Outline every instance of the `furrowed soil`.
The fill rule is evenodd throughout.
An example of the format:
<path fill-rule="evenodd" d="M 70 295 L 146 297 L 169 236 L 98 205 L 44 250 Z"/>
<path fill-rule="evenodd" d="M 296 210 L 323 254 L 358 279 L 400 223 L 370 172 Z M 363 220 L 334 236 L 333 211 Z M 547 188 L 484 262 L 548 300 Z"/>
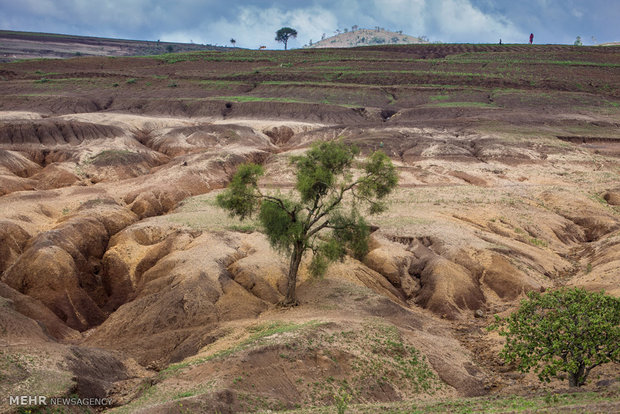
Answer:
<path fill-rule="evenodd" d="M 504 339 L 487 329 L 495 314 L 509 315 L 526 293 L 572 285 L 620 296 L 620 47 L 436 44 L 313 50 L 196 52 L 145 57 L 80 57 L 62 60 L 29 60 L 0 64 L 0 380 L 0 411 L 13 412 L 8 395 L 31 395 L 112 398 L 113 406 L 93 407 L 93 411 L 160 413 L 177 412 L 227 413 L 290 410 L 297 412 L 334 412 L 337 398 L 350 398 L 349 412 L 460 412 L 485 411 L 614 412 L 620 410 L 619 365 L 607 364 L 594 369 L 582 391 L 569 390 L 566 381 L 539 382 L 534 374 L 521 374 L 498 357 Z M 376 227 L 368 255 L 361 261 L 348 257 L 330 266 L 324 279 L 311 279 L 304 260 L 297 289 L 301 306 L 289 309 L 278 308 L 286 287 L 287 258 L 274 252 L 255 221 L 238 222 L 216 207 L 215 198 L 241 163 L 251 161 L 265 166 L 264 191 L 289 191 L 294 185 L 294 172 L 288 160 L 319 140 L 339 140 L 360 146 L 363 156 L 380 148 L 392 158 L 401 179 L 387 211 L 369 220 Z"/>

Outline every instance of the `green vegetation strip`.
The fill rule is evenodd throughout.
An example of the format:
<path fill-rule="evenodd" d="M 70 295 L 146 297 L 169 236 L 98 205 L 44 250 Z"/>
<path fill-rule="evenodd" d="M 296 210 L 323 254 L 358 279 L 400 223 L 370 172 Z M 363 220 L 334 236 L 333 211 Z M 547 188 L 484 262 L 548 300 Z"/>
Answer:
<path fill-rule="evenodd" d="M 224 62 L 275 62 L 276 60 L 266 54 L 259 54 L 246 51 L 242 52 L 213 52 L 195 51 L 197 52 L 177 53 L 172 53 L 157 55 L 145 56 L 163 61 L 168 64 L 190 61 L 201 61 Z"/>
<path fill-rule="evenodd" d="M 377 413 L 402 414 L 445 413 L 469 413 L 482 412 L 486 413 L 543 412 L 616 412 L 620 405 L 620 394 L 617 389 L 606 393 L 585 392 L 550 394 L 528 397 L 519 396 L 491 397 L 482 397 L 434 402 L 426 402 L 406 401 L 402 402 L 355 405 L 348 406 L 346 412 L 353 414 L 368 414 Z M 285 411 L 289 414 L 330 414 L 336 412 L 336 407 L 316 407 Z M 598 404 L 601 408 L 597 409 Z"/>
<path fill-rule="evenodd" d="M 620 67 L 620 64 L 607 62 L 599 62 L 551 59 L 531 59 L 528 55 L 510 54 L 503 56 L 500 53 L 494 52 L 485 53 L 477 52 L 450 56 L 445 58 L 429 59 L 416 59 L 415 62 L 444 63 L 473 64 L 497 64 L 495 63 L 518 65 L 548 65 L 571 66 L 606 67 Z"/>
<path fill-rule="evenodd" d="M 438 102 L 422 105 L 422 107 L 435 108 L 465 108 L 469 107 L 474 108 L 499 108 L 496 105 L 487 103 L 479 102 Z"/>
<path fill-rule="evenodd" d="M 210 99 L 214 100 L 218 100 L 231 101 L 240 103 L 247 102 L 273 102 L 296 103 L 317 103 L 315 102 L 288 98 L 276 97 L 270 97 L 248 96 L 219 96 L 210 98 Z"/>

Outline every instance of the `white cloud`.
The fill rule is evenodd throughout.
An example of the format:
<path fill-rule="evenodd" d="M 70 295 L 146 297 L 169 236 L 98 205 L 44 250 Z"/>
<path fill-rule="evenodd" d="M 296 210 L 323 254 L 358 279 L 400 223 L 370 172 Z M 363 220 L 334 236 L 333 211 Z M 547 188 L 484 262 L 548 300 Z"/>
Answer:
<path fill-rule="evenodd" d="M 287 11 L 274 7 L 263 9 L 255 7 L 239 7 L 234 19 L 226 18 L 221 18 L 212 23 L 204 23 L 199 28 L 177 30 L 172 32 L 163 32 L 160 39 L 168 41 L 185 41 L 209 38 L 208 43 L 223 45 L 229 44 L 230 38 L 235 38 L 238 47 L 257 48 L 262 45 L 272 48 L 280 48 L 283 46 L 275 41 L 275 32 L 280 28 L 285 26 L 292 27 L 298 32 L 298 38 L 289 40 L 289 47 L 299 47 L 311 39 L 318 40 L 323 33 L 331 33 L 337 26 L 337 20 L 334 14 L 327 10 L 317 7 L 297 9 Z M 207 40 L 200 40 L 201 44 Z"/>
<path fill-rule="evenodd" d="M 378 26 L 412 35 L 426 35 L 432 40 L 448 42 L 497 42 L 500 36 L 505 42 L 525 42 L 530 31 L 534 31 L 538 39 L 548 42 L 573 41 L 577 28 L 580 32 L 595 35 L 602 41 L 618 40 L 616 23 L 620 15 L 620 8 L 609 6 L 610 0 L 590 0 L 586 11 L 583 0 L 575 0 L 455 0 L 241 0 L 226 2 L 219 0 L 71 0 L 0 0 L 0 28 L 11 30 L 26 30 L 154 40 L 193 41 L 197 43 L 228 44 L 231 37 L 237 39 L 237 46 L 253 48 L 263 45 L 273 48 L 282 48 L 274 40 L 276 30 L 283 26 L 293 26 L 299 33 L 298 39 L 291 39 L 291 47 L 300 47 L 310 39 L 319 40 L 323 32 L 331 36 L 335 30 L 356 25 L 366 28 Z"/>
<path fill-rule="evenodd" d="M 329 36 L 333 34 L 335 29 L 349 27 L 355 23 L 363 27 L 381 26 L 389 30 L 401 30 L 410 35 L 427 35 L 433 40 L 457 42 L 496 42 L 501 37 L 505 42 L 522 41 L 523 34 L 511 22 L 504 18 L 485 13 L 472 5 L 471 0 L 364 0 L 356 1 L 346 0 L 340 9 L 328 10 L 326 0 L 314 6 L 285 9 L 279 6 L 275 7 L 260 8 L 255 6 L 237 6 L 225 17 L 221 17 L 209 23 L 205 22 L 192 28 L 188 27 L 160 33 L 160 39 L 170 41 L 191 41 L 224 45 L 228 45 L 230 37 L 235 38 L 239 47 L 256 48 L 263 45 L 277 50 L 283 46 L 275 41 L 275 30 L 287 25 L 298 30 L 298 38 L 289 41 L 289 47 L 301 47 L 311 39 L 316 42 L 325 33 Z"/>
<path fill-rule="evenodd" d="M 399 30 L 403 30 L 412 35 L 423 34 L 426 30 L 426 0 L 374 0 L 375 14 L 380 21 L 386 21 L 392 23 L 386 29 L 395 31 Z M 382 27 L 386 24 L 378 24 Z"/>
<path fill-rule="evenodd" d="M 442 36 L 444 41 L 453 42 L 494 42 L 501 38 L 506 42 L 512 42 L 523 41 L 523 35 L 519 29 L 510 21 L 502 17 L 489 15 L 474 7 L 469 0 L 441 0 L 432 3 L 432 17 L 436 22 L 437 35 Z"/>

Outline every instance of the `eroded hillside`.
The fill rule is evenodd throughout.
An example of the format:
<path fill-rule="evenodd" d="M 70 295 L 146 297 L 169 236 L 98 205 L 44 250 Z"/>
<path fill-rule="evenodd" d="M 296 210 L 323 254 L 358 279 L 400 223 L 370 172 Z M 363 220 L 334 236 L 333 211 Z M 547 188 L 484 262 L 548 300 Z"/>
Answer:
<path fill-rule="evenodd" d="M 485 330 L 494 315 L 510 313 L 527 291 L 574 285 L 620 295 L 620 164 L 618 48 L 440 45 L 420 45 L 377 48 L 275 52 L 198 53 L 149 58 L 79 58 L 62 61 L 29 61 L 0 65 L 0 219 L 1 393 L 112 397 L 118 412 L 231 412 L 333 405 L 335 392 L 347 392 L 356 403 L 426 400 L 488 395 L 533 394 L 564 387 L 559 381 L 546 386 L 502 364 L 497 355 L 503 340 Z M 288 191 L 295 183 L 289 156 L 303 152 L 313 141 L 335 139 L 358 145 L 364 155 L 381 148 L 398 168 L 400 183 L 387 212 L 374 218 L 371 251 L 361 262 L 349 257 L 331 266 L 323 280 L 312 279 L 303 263 L 298 291 L 301 305 L 290 310 L 276 307 L 284 294 L 287 259 L 272 250 L 255 222 L 237 222 L 215 206 L 215 197 L 241 163 L 251 161 L 265 166 L 264 191 Z M 618 366 L 598 366 L 587 389 L 617 394 Z"/>

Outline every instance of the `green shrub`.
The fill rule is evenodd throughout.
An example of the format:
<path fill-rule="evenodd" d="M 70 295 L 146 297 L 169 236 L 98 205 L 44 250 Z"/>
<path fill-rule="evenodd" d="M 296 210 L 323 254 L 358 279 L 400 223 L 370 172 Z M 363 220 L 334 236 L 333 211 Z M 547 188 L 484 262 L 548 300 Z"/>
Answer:
<path fill-rule="evenodd" d="M 570 386 L 583 386 L 591 370 L 595 367 L 608 362 L 620 362 L 620 299 L 600 293 L 594 293 L 578 288 L 564 288 L 542 295 L 537 292 L 530 292 L 527 299 L 522 301 L 519 309 L 506 318 L 496 317 L 496 322 L 488 329 L 499 329 L 499 334 L 506 337 L 506 343 L 500 355 L 507 363 L 516 363 L 518 369 L 523 372 L 528 372 L 532 369 L 537 373 L 541 381 L 549 382 L 552 377 L 561 378 L 560 372 L 567 372 Z"/>
<path fill-rule="evenodd" d="M 338 414 L 344 414 L 352 397 L 345 388 L 340 388 L 337 393 L 336 391 L 333 396 L 337 410 Z"/>

